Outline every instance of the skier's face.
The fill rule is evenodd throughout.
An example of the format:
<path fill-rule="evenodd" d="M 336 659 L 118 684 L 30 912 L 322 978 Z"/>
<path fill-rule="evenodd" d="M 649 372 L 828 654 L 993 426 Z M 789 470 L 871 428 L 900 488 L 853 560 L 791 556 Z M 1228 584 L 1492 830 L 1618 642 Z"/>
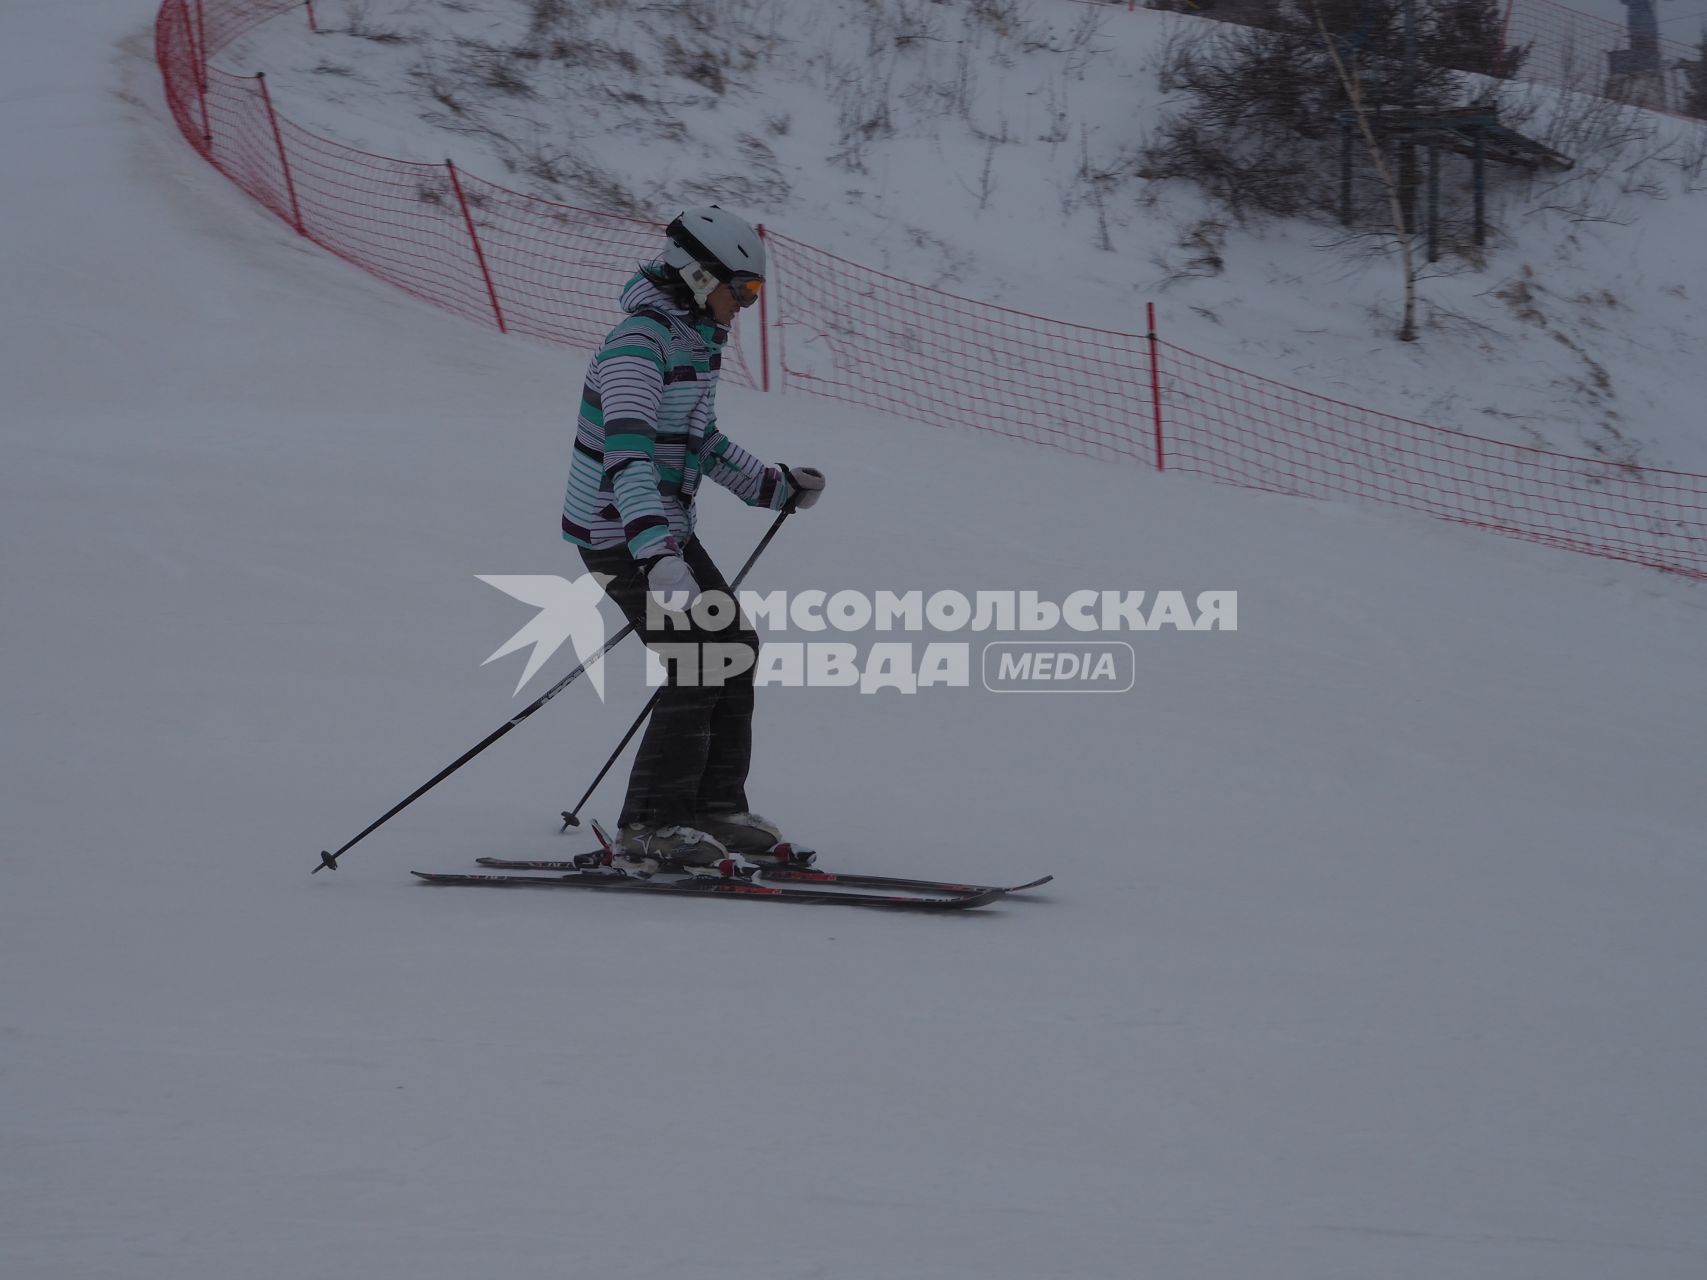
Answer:
<path fill-rule="evenodd" d="M 721 325 L 729 325 L 737 311 L 756 301 L 762 288 L 762 280 L 755 278 L 737 278 L 735 289 L 726 284 L 721 284 L 707 297 L 707 304 L 716 322 Z"/>
<path fill-rule="evenodd" d="M 739 308 L 734 296 L 727 285 L 719 284 L 707 298 L 707 306 L 718 325 L 728 326 Z"/>

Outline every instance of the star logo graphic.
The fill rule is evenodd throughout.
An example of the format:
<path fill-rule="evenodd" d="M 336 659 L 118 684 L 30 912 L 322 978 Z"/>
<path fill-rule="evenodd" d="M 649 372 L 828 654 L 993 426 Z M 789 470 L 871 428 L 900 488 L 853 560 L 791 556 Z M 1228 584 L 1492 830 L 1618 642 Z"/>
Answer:
<path fill-rule="evenodd" d="M 610 575 L 588 573 L 571 582 L 557 575 L 475 575 L 483 582 L 540 611 L 485 660 L 483 666 L 531 645 L 531 651 L 515 690 L 516 695 L 568 639 L 578 659 L 584 662 L 602 649 L 606 638 L 605 618 L 598 607 Z M 601 702 L 604 696 L 604 664 L 596 663 L 586 672 Z"/>

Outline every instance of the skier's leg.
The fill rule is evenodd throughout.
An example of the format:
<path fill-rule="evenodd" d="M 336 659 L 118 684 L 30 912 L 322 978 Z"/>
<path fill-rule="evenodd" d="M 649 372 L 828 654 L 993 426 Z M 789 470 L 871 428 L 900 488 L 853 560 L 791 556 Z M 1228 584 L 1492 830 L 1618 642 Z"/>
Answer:
<path fill-rule="evenodd" d="M 707 754 L 694 806 L 698 814 L 740 813 L 748 810 L 745 784 L 751 764 L 754 675 L 760 639 L 739 609 L 724 630 L 706 634 L 723 644 L 744 647 L 749 655 L 737 661 L 744 669 L 726 679 L 720 688 L 707 690 L 716 696 L 709 716 Z M 702 591 L 731 593 L 725 579 L 697 538 L 690 541 L 683 554 Z"/>
<path fill-rule="evenodd" d="M 661 692 L 638 749 L 619 821 L 624 826 L 635 822 L 658 826 L 691 823 L 711 743 L 711 723 L 719 691 L 680 683 L 677 664 L 668 663 L 669 683 Z M 642 569 L 624 548 L 599 551 L 582 550 L 582 559 L 590 571 L 611 576 L 604 589 L 629 621 L 633 622 L 647 645 L 687 643 L 704 638 L 691 631 L 671 630 L 648 631 L 646 624 L 647 584 Z"/>
<path fill-rule="evenodd" d="M 711 746 L 711 721 L 715 703 L 710 691 L 694 687 L 681 687 L 672 683 L 659 697 L 638 748 L 619 822 L 624 826 L 638 822 L 649 826 L 692 825 L 698 791 Z"/>

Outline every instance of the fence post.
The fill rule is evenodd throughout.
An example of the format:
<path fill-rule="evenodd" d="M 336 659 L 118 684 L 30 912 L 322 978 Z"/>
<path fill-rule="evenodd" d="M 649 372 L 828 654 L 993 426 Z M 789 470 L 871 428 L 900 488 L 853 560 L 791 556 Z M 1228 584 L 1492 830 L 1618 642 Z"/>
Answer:
<path fill-rule="evenodd" d="M 761 377 L 761 390 L 768 393 L 770 388 L 769 327 L 768 304 L 768 294 L 771 287 L 769 274 L 759 296 L 760 319 Z M 767 248 L 767 274 L 769 271 L 769 249 L 765 226 L 761 222 L 756 229 L 761 241 Z"/>
<path fill-rule="evenodd" d="M 277 115 L 272 103 L 264 72 L 257 74 L 256 78 L 260 85 L 262 95 L 275 140 L 290 206 L 293 225 L 300 235 L 307 236 L 282 134 Z"/>
<path fill-rule="evenodd" d="M 192 45 L 192 58 L 195 63 L 196 82 L 201 109 L 204 141 L 211 146 L 212 138 L 207 97 L 208 83 L 208 58 L 205 33 L 205 12 L 203 0 L 196 0 L 193 13 L 186 8 L 185 19 Z"/>
<path fill-rule="evenodd" d="M 1153 302 L 1147 304 L 1148 318 L 1148 338 L 1151 367 L 1151 383 L 1154 420 L 1154 437 L 1157 471 L 1165 471 L 1165 457 L 1162 407 L 1160 389 L 1160 375 L 1155 306 Z"/>
<path fill-rule="evenodd" d="M 448 158 L 445 163 L 466 224 L 500 332 L 507 335 L 507 328 L 484 252 L 454 163 Z"/>

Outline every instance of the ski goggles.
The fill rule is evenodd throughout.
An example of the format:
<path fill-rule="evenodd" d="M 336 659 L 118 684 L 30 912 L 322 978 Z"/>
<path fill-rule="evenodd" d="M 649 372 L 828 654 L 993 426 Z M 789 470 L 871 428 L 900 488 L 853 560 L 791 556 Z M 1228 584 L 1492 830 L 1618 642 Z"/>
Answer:
<path fill-rule="evenodd" d="M 764 284 L 764 277 L 748 274 L 736 274 L 728 281 L 728 286 L 739 306 L 746 307 L 758 300 Z"/>

